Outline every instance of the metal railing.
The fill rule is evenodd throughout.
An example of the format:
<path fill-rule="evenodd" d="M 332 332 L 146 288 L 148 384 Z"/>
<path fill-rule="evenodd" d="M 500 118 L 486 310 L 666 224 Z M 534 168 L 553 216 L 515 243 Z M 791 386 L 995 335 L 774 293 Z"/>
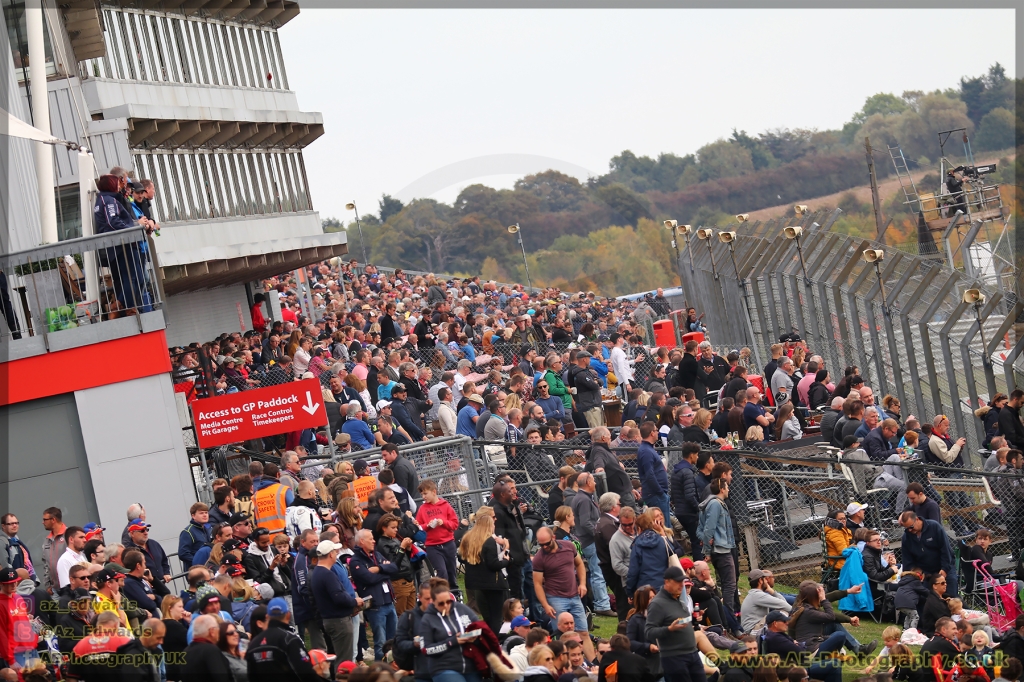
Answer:
<path fill-rule="evenodd" d="M 982 424 L 972 413 L 997 393 L 1024 386 L 1024 302 L 1019 291 L 987 288 L 982 281 L 931 259 L 889 250 L 882 261 L 872 265 L 862 259 L 864 249 L 886 249 L 882 244 L 829 231 L 840 211 L 797 218 L 727 226 L 738 234 L 729 246 L 715 238 L 692 249 L 692 263 L 684 256 L 679 264 L 691 304 L 704 311 L 714 343 L 749 347 L 761 355 L 755 373 L 766 363 L 766 349 L 782 335 L 796 331 L 807 342 L 812 355 L 821 355 L 834 381 L 842 377 L 843 367 L 856 366 L 879 399 L 888 393 L 900 399 L 903 414 L 928 420 L 941 413 L 952 417 L 954 435 L 967 437 L 970 451 L 977 451 L 983 440 Z M 963 299 L 965 289 L 980 289 L 987 299 L 977 308 Z M 784 227 L 798 224 L 804 232 L 797 239 L 786 238 Z"/>
<path fill-rule="evenodd" d="M 129 317 L 140 317 L 162 307 L 163 298 L 154 249 L 143 228 L 139 227 L 59 242 L 0 256 L 0 341 L 13 341 L 33 337 L 44 339 L 49 349 L 52 341 L 63 346 L 61 335 L 70 336 L 77 330 Z M 145 324 L 139 319 L 140 328 Z"/>

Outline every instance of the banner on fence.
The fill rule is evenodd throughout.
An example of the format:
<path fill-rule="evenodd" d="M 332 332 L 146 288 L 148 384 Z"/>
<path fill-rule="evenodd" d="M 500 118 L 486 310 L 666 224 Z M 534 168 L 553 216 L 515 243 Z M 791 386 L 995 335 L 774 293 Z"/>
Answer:
<path fill-rule="evenodd" d="M 307 379 L 248 391 L 228 394 L 196 401 L 191 405 L 199 447 L 208 448 L 327 425 L 328 420 L 319 382 L 314 379 Z"/>

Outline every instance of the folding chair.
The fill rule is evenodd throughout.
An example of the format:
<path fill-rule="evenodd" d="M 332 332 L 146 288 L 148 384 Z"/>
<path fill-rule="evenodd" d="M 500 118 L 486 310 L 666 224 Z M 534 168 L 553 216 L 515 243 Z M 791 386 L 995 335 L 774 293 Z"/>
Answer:
<path fill-rule="evenodd" d="M 837 561 L 843 560 L 843 556 L 828 555 L 828 547 L 825 535 L 825 528 L 823 527 L 820 534 L 820 538 L 822 549 L 822 577 L 821 582 L 825 586 L 826 592 L 834 590 L 838 588 L 840 569 L 834 566 Z"/>

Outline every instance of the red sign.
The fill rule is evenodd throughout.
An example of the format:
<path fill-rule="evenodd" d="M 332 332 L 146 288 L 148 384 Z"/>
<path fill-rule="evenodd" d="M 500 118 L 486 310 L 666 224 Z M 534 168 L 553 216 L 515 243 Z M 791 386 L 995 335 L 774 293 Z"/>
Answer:
<path fill-rule="evenodd" d="M 315 428 L 326 425 L 328 421 L 323 401 L 321 387 L 317 379 L 308 379 L 264 388 L 229 394 L 195 401 L 191 404 L 198 443 L 201 448 L 208 448 L 310 428 Z"/>

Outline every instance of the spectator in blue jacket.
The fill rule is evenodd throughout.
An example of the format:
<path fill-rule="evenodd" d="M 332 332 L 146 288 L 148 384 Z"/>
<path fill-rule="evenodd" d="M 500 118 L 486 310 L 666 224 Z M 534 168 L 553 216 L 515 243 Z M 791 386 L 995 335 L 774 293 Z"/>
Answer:
<path fill-rule="evenodd" d="M 122 590 L 123 594 L 127 599 L 135 604 L 136 609 L 144 609 L 155 617 L 160 618 L 160 609 L 156 602 L 156 598 L 152 588 L 146 578 L 148 570 L 142 553 L 136 550 L 125 551 L 122 559 L 124 567 L 128 570 Z"/>
<path fill-rule="evenodd" d="M 195 502 L 190 509 L 191 518 L 188 526 L 179 534 L 178 556 L 183 566 L 190 567 L 197 552 L 205 545 L 210 542 L 211 536 L 210 530 L 207 525 L 209 521 L 209 507 L 201 502 Z"/>
<path fill-rule="evenodd" d="M 359 405 L 350 403 L 346 409 L 346 419 L 342 426 L 342 432 L 350 436 L 352 445 L 360 449 L 367 449 L 373 447 L 375 443 L 375 438 L 370 428 L 363 420 L 364 414 Z"/>
<path fill-rule="evenodd" d="M 304 632 L 308 632 L 311 645 L 313 649 L 326 649 L 326 642 L 322 629 L 323 623 L 316 602 L 309 577 L 315 564 L 314 551 L 319 543 L 319 535 L 314 529 L 306 529 L 299 536 L 299 546 L 295 558 L 291 588 L 293 608 L 293 620 L 300 637 L 304 637 Z"/>
<path fill-rule="evenodd" d="M 475 425 L 480 413 L 484 408 L 484 403 L 483 398 L 479 395 L 474 393 L 466 398 L 467 402 L 465 406 L 459 410 L 457 417 L 456 433 L 459 435 L 464 435 L 472 438 L 476 437 Z"/>
<path fill-rule="evenodd" d="M 333 644 L 335 653 L 345 659 L 355 651 L 355 629 L 352 617 L 358 608 L 363 606 L 364 600 L 354 594 L 348 581 L 340 579 L 333 569 L 344 546 L 330 540 L 320 541 L 315 548 L 316 564 L 309 578 L 314 598 L 323 620 L 324 627 Z M 375 633 L 374 637 L 375 643 L 377 638 Z"/>
<path fill-rule="evenodd" d="M 657 519 L 658 509 L 649 509 L 637 517 L 635 523 L 639 534 L 633 542 L 630 552 L 629 567 L 625 583 L 627 594 L 634 594 L 641 586 L 655 584 L 664 580 L 663 575 L 669 564 L 669 553 L 680 555 L 681 551 L 673 541 L 665 535 L 664 521 Z"/>
<path fill-rule="evenodd" d="M 669 484 L 666 470 L 661 457 L 654 448 L 654 444 L 659 440 L 658 426 L 655 422 L 645 421 L 639 428 L 642 441 L 638 448 L 637 455 L 637 468 L 642 487 L 643 497 L 648 506 L 656 506 L 662 511 L 666 520 L 670 518 Z"/>
<path fill-rule="evenodd" d="M 349 564 L 353 581 L 360 597 L 372 600 L 365 612 L 367 621 L 372 628 L 375 660 L 383 660 L 382 644 L 386 641 L 395 637 L 397 626 L 397 614 L 394 604 L 394 589 L 389 581 L 399 573 L 398 567 L 375 551 L 375 542 L 371 530 L 363 528 L 356 532 L 355 541 L 356 546 Z"/>
<path fill-rule="evenodd" d="M 538 379 L 536 379 L 534 385 L 538 394 L 535 403 L 543 409 L 545 419 L 555 419 L 559 421 L 564 421 L 565 413 L 564 401 L 560 397 L 552 396 L 549 392 L 550 388 L 547 380 L 543 375 Z"/>
<path fill-rule="evenodd" d="M 205 566 L 209 560 L 214 545 L 225 542 L 231 538 L 233 534 L 232 527 L 226 523 L 220 523 L 214 525 L 211 530 L 211 540 L 198 550 L 196 552 L 192 560 L 192 566 Z"/>
<path fill-rule="evenodd" d="M 393 388 L 391 398 L 392 416 L 411 438 L 415 441 L 421 441 L 427 438 L 418 423 L 418 415 L 414 419 L 413 414 L 415 410 L 410 411 L 411 406 L 407 401 L 408 390 L 403 384 L 398 384 Z"/>
<path fill-rule="evenodd" d="M 603 357 L 597 344 L 592 344 L 587 347 L 587 351 L 591 354 L 590 363 L 590 367 L 598 376 L 601 381 L 604 388 L 608 388 L 607 378 L 609 371 L 607 363 L 603 361 Z"/>
<path fill-rule="evenodd" d="M 904 511 L 899 518 L 900 525 L 906 530 L 902 542 L 902 557 L 905 565 L 917 567 L 927 575 L 943 573 L 947 579 L 947 596 L 955 598 L 957 589 L 957 576 L 953 553 L 949 541 L 948 535 L 942 525 L 933 520 L 920 518 L 912 511 Z"/>

